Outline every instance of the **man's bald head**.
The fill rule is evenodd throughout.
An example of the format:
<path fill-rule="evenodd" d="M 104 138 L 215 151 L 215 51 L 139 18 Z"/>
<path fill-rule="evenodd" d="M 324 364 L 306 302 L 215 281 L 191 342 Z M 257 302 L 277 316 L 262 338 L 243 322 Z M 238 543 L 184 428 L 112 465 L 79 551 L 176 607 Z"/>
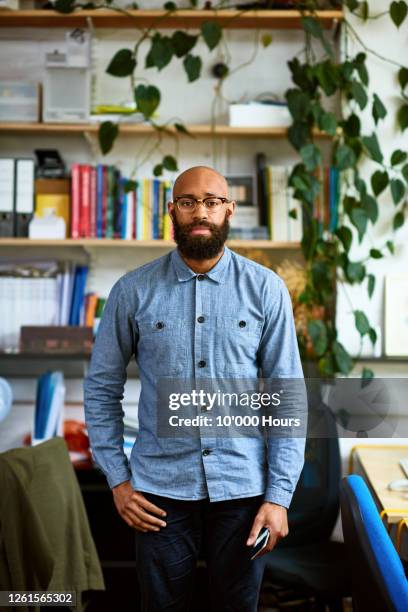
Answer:
<path fill-rule="evenodd" d="M 202 197 L 206 194 L 211 195 L 215 195 L 228 198 L 228 185 L 226 179 L 218 172 L 212 168 L 204 166 L 196 166 L 186 170 L 179 175 L 176 180 L 173 187 L 173 197 L 189 194 Z"/>

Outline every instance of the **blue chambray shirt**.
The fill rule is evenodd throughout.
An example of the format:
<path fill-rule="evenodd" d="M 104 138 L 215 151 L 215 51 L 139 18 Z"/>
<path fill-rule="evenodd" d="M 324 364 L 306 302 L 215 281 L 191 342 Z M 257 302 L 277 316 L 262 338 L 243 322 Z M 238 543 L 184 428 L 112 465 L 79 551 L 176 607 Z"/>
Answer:
<path fill-rule="evenodd" d="M 283 281 L 273 271 L 234 252 L 225 245 L 223 255 L 212 269 L 204 275 L 193 272 L 184 261 L 177 249 L 122 276 L 112 288 L 100 323 L 84 388 L 85 417 L 94 460 L 104 473 L 111 488 L 129 479 L 133 489 L 179 499 L 196 500 L 208 497 L 213 501 L 264 495 L 264 499 L 288 508 L 304 462 L 304 438 L 276 438 L 268 440 L 248 437 L 163 439 L 157 436 L 155 408 L 158 378 L 165 376 L 199 378 L 244 376 L 250 378 L 264 377 L 303 378 L 289 293 Z M 121 403 L 126 377 L 126 368 L 134 355 L 140 370 L 139 430 L 129 463 L 123 450 L 123 412 Z"/>

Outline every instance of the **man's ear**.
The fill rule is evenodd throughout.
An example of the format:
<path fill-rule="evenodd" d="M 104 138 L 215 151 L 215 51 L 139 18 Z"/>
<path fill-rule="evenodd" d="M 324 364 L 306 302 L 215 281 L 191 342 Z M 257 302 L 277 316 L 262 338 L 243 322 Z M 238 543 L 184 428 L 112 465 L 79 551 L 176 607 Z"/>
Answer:
<path fill-rule="evenodd" d="M 236 206 L 236 202 L 234 200 L 230 202 L 229 201 L 227 210 L 228 218 L 231 218 L 233 215 L 235 211 Z M 232 205 L 232 209 L 230 208 Z"/>

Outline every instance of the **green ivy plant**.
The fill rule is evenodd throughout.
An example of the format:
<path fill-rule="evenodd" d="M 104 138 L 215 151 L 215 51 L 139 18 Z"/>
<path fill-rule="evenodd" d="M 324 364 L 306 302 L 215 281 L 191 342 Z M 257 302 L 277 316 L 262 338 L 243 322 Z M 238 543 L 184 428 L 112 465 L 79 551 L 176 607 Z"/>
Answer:
<path fill-rule="evenodd" d="M 407 203 L 408 167 L 407 150 L 396 149 L 386 161 L 376 134 L 377 125 L 388 113 L 378 94 L 369 92 L 370 78 L 366 63 L 367 54 L 371 53 L 392 65 L 396 72 L 401 102 L 396 117 L 398 128 L 403 132 L 408 128 L 408 67 L 389 60 L 366 48 L 349 21 L 345 18 L 341 27 L 361 45 L 361 51 L 351 58 L 347 50 L 343 62 L 336 58 L 336 44 L 326 34 L 316 15 L 318 2 L 313 0 L 298 3 L 305 40 L 303 56 L 296 56 L 288 62 L 293 85 L 285 94 L 292 120 L 287 138 L 299 154 L 300 160 L 293 169 L 288 182 L 302 206 L 303 224 L 302 250 L 306 263 L 307 284 L 299 299 L 311 313 L 322 309 L 325 315 L 319 319 L 310 314 L 307 330 L 313 346 L 312 355 L 308 349 L 308 338 L 300 333 L 298 338 L 302 357 L 315 360 L 320 376 L 331 377 L 339 373 L 348 375 L 355 363 L 338 339 L 334 316 L 337 284 L 365 284 L 370 299 L 375 287 L 375 275 L 366 271 L 368 262 L 394 253 L 394 234 L 404 223 Z M 141 30 L 133 47 L 120 49 L 111 60 L 105 71 L 114 77 L 131 79 L 136 109 L 152 125 L 157 139 L 150 152 L 156 151 L 166 133 L 176 136 L 191 136 L 181 120 L 174 119 L 161 125 L 154 118 L 162 97 L 160 90 L 152 84 L 146 84 L 146 71 L 150 69 L 161 71 L 173 60 L 181 62 L 188 82 L 193 83 L 200 78 L 203 62 L 195 48 L 201 38 L 210 53 L 225 42 L 221 26 L 210 19 L 202 24 L 200 31 L 194 34 L 179 29 L 170 36 L 160 31 L 160 21 L 179 10 L 175 2 L 165 2 L 163 15 L 149 28 Z M 322 188 L 318 170 L 323 164 L 322 140 L 315 137 L 318 130 L 331 138 L 330 164 L 340 171 L 342 188 L 338 225 L 333 231 L 326 229 L 314 213 L 314 204 Z M 391 219 L 390 236 L 381 246 L 369 248 L 365 258 L 355 260 L 351 258 L 352 245 L 361 243 L 369 230 L 380 219 L 378 198 L 389 187 L 395 209 Z M 408 7 L 406 0 L 393 1 L 380 15 L 371 15 L 368 2 L 346 0 L 332 4 L 348 9 L 364 21 L 388 16 L 398 29 L 407 19 Z M 100 124 L 99 142 L 103 155 L 111 151 L 120 128 L 110 121 Z M 73 0 L 57 0 L 55 9 L 68 14 L 77 8 L 110 8 L 132 16 L 131 12 L 117 7 L 110 0 L 104 4 L 78 4 Z M 351 306 L 357 331 L 362 339 L 366 336 L 375 344 L 376 333 L 364 312 Z M 177 171 L 177 156 L 166 154 L 154 168 L 154 174 L 160 176 L 164 170 Z M 360 116 L 366 107 L 370 107 L 374 128 L 367 134 L 362 133 Z M 362 178 L 359 168 L 364 157 L 375 162 L 376 168 L 367 182 Z M 233 72 L 225 62 L 220 72 L 214 95 L 222 97 L 222 84 Z M 323 99 L 341 96 L 343 109 L 338 113 L 326 111 Z M 150 47 L 143 64 L 139 56 L 140 46 L 148 39 Z M 261 37 L 261 45 L 266 48 L 273 40 L 268 33 Z M 364 368 L 362 376 L 368 379 L 374 375 L 370 369 Z M 228 2 L 220 2 L 211 8 L 228 8 Z M 322 54 L 317 58 L 315 53 L 316 45 L 321 45 Z M 197 7 L 197 1 L 190 1 L 192 8 Z M 134 188 L 131 180 L 128 188 Z M 215 121 L 212 111 L 212 126 Z"/>

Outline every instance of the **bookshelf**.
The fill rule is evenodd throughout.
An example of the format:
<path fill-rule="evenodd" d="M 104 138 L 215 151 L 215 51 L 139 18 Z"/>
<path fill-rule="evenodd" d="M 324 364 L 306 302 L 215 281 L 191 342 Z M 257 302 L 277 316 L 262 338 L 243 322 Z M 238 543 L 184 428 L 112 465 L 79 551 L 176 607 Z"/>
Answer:
<path fill-rule="evenodd" d="M 243 138 L 241 137 L 254 138 L 260 137 L 267 138 L 285 138 L 287 134 L 287 127 L 234 127 L 227 125 L 218 125 L 214 126 L 203 124 L 196 125 L 186 125 L 187 130 L 195 137 L 212 137 Z M 97 134 L 99 128 L 98 124 L 31 123 L 0 123 L 0 133 L 6 133 L 37 134 L 41 135 L 50 134 L 67 135 L 88 133 Z M 143 124 L 119 123 L 119 131 L 120 135 L 136 136 L 143 136 L 152 134 L 156 131 L 154 127 L 149 124 L 141 123 Z M 179 132 L 172 126 L 168 126 L 162 135 L 174 137 L 179 136 L 187 137 Z M 328 139 L 332 137 L 324 132 L 316 130 L 314 134 L 317 138 Z"/>
<path fill-rule="evenodd" d="M 220 26 L 235 29 L 299 29 L 301 25 L 301 12 L 294 10 L 260 10 L 242 11 L 229 9 L 219 10 L 182 10 L 172 13 L 162 10 L 135 10 L 119 12 L 114 10 L 97 9 L 95 10 L 83 10 L 68 14 L 63 14 L 50 10 L 36 10 L 4 11 L 0 12 L 0 28 L 72 28 L 93 26 L 99 28 L 147 28 L 153 25 L 162 28 L 199 28 L 203 22 L 210 20 L 217 22 Z M 324 28 L 329 29 L 343 19 L 343 12 L 339 10 L 322 10 L 315 13 Z"/>
<path fill-rule="evenodd" d="M 0 238 L 0 247 L 7 247 L 11 248 L 26 247 L 34 248 L 39 247 L 73 247 L 71 246 L 86 247 L 115 248 L 130 248 L 134 249 L 153 248 L 175 248 L 175 243 L 171 240 L 156 239 L 146 240 L 97 239 L 89 238 L 78 239 L 50 240 L 37 240 L 26 238 Z M 232 248 L 258 248 L 276 250 L 292 249 L 297 250 L 301 247 L 299 242 L 275 242 L 268 240 L 252 240 L 236 239 L 227 241 L 227 245 Z"/>

